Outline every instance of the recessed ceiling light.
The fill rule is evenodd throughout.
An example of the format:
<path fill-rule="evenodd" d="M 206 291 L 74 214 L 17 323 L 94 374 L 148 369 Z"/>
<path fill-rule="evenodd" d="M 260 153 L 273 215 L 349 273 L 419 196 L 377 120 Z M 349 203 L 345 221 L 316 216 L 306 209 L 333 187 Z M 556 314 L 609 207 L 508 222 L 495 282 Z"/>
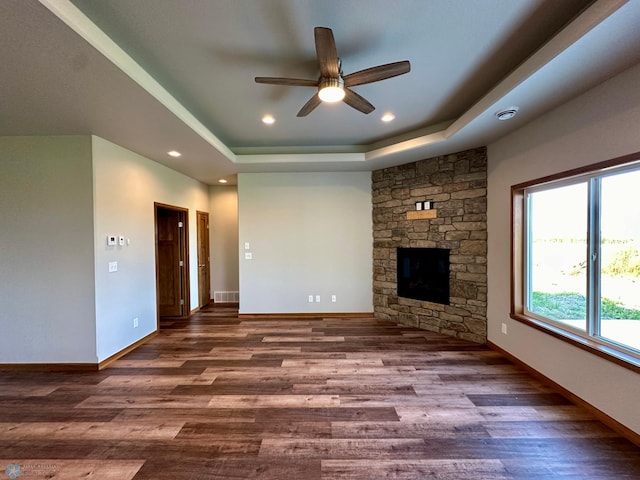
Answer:
<path fill-rule="evenodd" d="M 262 122 L 265 124 L 270 125 L 275 123 L 275 118 L 271 115 L 264 115 L 262 118 Z"/>
<path fill-rule="evenodd" d="M 228 181 L 225 179 L 219 179 L 218 182 L 222 184 L 226 184 Z"/>
<path fill-rule="evenodd" d="M 503 109 L 495 113 L 496 117 L 500 120 L 503 121 L 508 120 L 514 117 L 517 113 L 519 109 L 520 108 L 516 106 L 512 106 L 505 109 Z"/>
<path fill-rule="evenodd" d="M 385 122 L 390 122 L 394 120 L 396 116 L 391 113 L 385 113 L 381 118 L 382 121 Z"/>
<path fill-rule="evenodd" d="M 172 151 L 167 152 L 167 154 L 173 157 L 180 157 L 182 154 L 179 152 L 175 150 L 170 150 Z"/>

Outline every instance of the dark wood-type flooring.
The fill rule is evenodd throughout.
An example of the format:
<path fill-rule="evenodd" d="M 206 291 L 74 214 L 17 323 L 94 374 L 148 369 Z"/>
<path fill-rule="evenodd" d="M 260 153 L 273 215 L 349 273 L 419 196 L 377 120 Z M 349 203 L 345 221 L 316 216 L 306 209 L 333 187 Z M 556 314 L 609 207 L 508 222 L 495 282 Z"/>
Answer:
<path fill-rule="evenodd" d="M 487 347 L 371 318 L 299 318 L 239 319 L 235 310 L 209 307 L 185 321 L 164 322 L 160 335 L 99 373 L 72 373 L 0 372 L 0 479 L 9 478 L 8 468 L 19 469 L 24 478 L 123 480 L 202 479 L 466 479 L 640 479 L 640 449 Z"/>

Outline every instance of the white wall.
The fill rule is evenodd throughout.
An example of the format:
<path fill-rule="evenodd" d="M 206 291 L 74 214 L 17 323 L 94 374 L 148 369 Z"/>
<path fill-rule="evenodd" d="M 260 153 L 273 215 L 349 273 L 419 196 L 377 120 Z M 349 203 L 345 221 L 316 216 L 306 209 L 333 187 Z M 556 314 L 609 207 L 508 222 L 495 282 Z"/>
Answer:
<path fill-rule="evenodd" d="M 0 363 L 96 363 L 93 234 L 91 143 L 89 137 L 0 137 Z"/>
<path fill-rule="evenodd" d="M 156 329 L 156 291 L 154 202 L 166 204 L 189 209 L 189 260 L 191 309 L 198 307 L 197 250 L 197 233 L 196 210 L 209 211 L 208 186 L 100 138 L 93 136 L 92 141 L 93 148 L 95 215 L 95 281 L 97 348 L 98 360 L 102 361 L 152 332 Z M 130 240 L 130 245 L 113 247 L 107 246 L 106 237 L 110 235 L 121 235 Z M 118 261 L 118 272 L 108 273 L 109 261 Z M 133 328 L 133 317 L 139 317 L 139 327 Z"/>
<path fill-rule="evenodd" d="M 240 313 L 372 312 L 372 247 L 371 176 L 369 172 L 345 173 L 286 173 L 240 174 L 238 178 L 240 265 Z M 245 260 L 244 242 L 249 242 L 253 260 Z M 308 295 L 321 295 L 321 303 L 308 303 Z M 337 303 L 330 302 L 333 294 L 337 295 Z"/>
<path fill-rule="evenodd" d="M 489 169 L 488 176 L 488 339 L 634 431 L 640 434 L 640 417 L 636 401 L 640 396 L 640 375 L 570 345 L 509 318 L 509 298 L 510 186 L 528 180 L 640 151 L 640 64 L 500 140 L 488 146 Z M 501 334 L 501 322 L 507 323 L 508 335 Z M 637 204 L 633 211 L 637 214 Z"/>
<path fill-rule="evenodd" d="M 210 247 L 211 269 L 211 299 L 214 291 L 233 292 L 239 291 L 238 239 L 238 203 L 237 186 L 212 186 L 209 188 L 210 198 Z"/>

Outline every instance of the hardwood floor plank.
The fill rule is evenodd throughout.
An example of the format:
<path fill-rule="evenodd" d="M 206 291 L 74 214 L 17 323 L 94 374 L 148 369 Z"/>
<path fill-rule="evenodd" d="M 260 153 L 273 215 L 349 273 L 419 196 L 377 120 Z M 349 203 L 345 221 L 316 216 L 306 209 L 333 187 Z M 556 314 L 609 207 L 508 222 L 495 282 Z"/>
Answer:
<path fill-rule="evenodd" d="M 144 424 L 157 422 L 159 417 L 165 422 L 176 422 L 225 423 L 225 424 L 238 422 L 243 423 L 256 421 L 257 409 L 214 409 L 210 408 L 190 409 L 160 408 L 156 409 L 131 408 L 121 410 L 119 414 L 113 418 L 112 422 L 131 422 L 135 424 Z"/>
<path fill-rule="evenodd" d="M 569 405 L 572 403 L 560 394 L 554 393 L 520 393 L 516 394 L 468 394 L 467 396 L 473 404 L 480 407 L 483 406 L 526 406 L 549 405 Z"/>
<path fill-rule="evenodd" d="M 80 422 L 84 421 L 107 422 L 112 420 L 119 415 L 122 410 L 118 408 L 84 409 L 71 409 L 67 407 L 53 406 L 46 406 L 46 408 L 39 408 L 35 409 L 27 408 L 23 405 L 8 407 L 4 407 L 0 409 L 0 422 L 10 423 L 17 422 Z"/>
<path fill-rule="evenodd" d="M 570 405 L 544 406 L 525 407 L 519 406 L 503 406 L 481 407 L 477 408 L 478 413 L 482 415 L 487 419 L 493 421 L 521 421 L 528 420 L 532 421 L 541 420 L 554 420 L 558 421 L 565 420 L 578 421 L 591 420 L 595 417 L 588 412 L 572 404 Z"/>
<path fill-rule="evenodd" d="M 397 396 L 379 395 L 340 395 L 340 405 L 353 407 L 384 406 L 392 406 L 400 403 L 405 406 L 425 406 L 455 408 L 473 407 L 473 403 L 463 393 L 458 394 L 435 395 L 427 396 L 407 395 L 401 397 Z"/>
<path fill-rule="evenodd" d="M 252 423 L 186 423 L 180 432 L 177 438 L 201 439 L 206 441 L 210 439 L 232 439 L 253 438 L 257 439 L 268 438 L 332 438 L 332 426 L 330 422 L 299 422 L 285 423 L 263 422 L 254 422 Z"/>
<path fill-rule="evenodd" d="M 283 360 L 281 366 L 284 368 L 299 368 L 322 367 L 328 368 L 345 367 L 375 367 L 380 368 L 385 366 L 381 358 L 359 359 L 320 359 L 316 358 L 310 359 L 308 357 L 304 359 L 287 359 Z"/>
<path fill-rule="evenodd" d="M 112 362 L 109 366 L 109 372 L 113 374 L 113 369 L 123 368 L 128 369 L 134 369 L 135 372 L 139 369 L 148 368 L 179 369 L 185 361 L 183 355 L 181 360 L 165 359 L 157 360 L 159 359 L 147 360 L 133 359 L 126 357 Z M 176 356 L 172 354 L 171 358 L 175 358 Z"/>
<path fill-rule="evenodd" d="M 486 429 L 490 436 L 494 438 L 562 438 L 566 437 L 583 438 L 600 438 L 617 437 L 617 434 L 596 420 L 578 421 L 547 421 L 532 420 L 528 421 L 498 422 L 494 421 L 486 423 Z"/>
<path fill-rule="evenodd" d="M 38 396 L 45 396 L 50 394 L 59 387 L 53 386 L 27 385 L 5 384 L 0 384 L 0 398 L 11 396 L 25 397 Z"/>
<path fill-rule="evenodd" d="M 294 394 L 294 385 L 288 382 L 250 382 L 246 380 L 241 382 L 231 382 L 217 381 L 210 385 L 187 385 L 177 386 L 171 393 L 174 395 L 208 395 L 212 397 L 222 395 L 249 396 L 262 394 L 279 395 Z M 318 393 L 328 393 L 321 388 L 325 385 L 319 385 Z"/>
<path fill-rule="evenodd" d="M 398 385 L 382 383 L 374 384 L 351 384 L 295 384 L 292 388 L 292 393 L 309 395 L 312 394 L 319 394 L 323 393 L 333 395 L 339 395 L 341 399 L 344 396 L 358 396 L 381 395 L 387 396 L 392 395 L 415 395 L 415 391 L 411 385 Z"/>
<path fill-rule="evenodd" d="M 133 376 L 119 375 L 117 376 L 110 376 L 106 378 L 96 386 L 103 388 L 119 388 L 131 386 L 137 386 L 162 387 L 166 386 L 171 387 L 176 387 L 180 385 L 211 385 L 214 379 L 208 378 L 204 378 L 199 375 L 177 375 L 173 376 L 161 375 L 135 375 Z"/>
<path fill-rule="evenodd" d="M 345 338 L 342 336 L 315 336 L 308 335 L 304 336 L 265 336 L 262 341 L 265 343 L 312 343 L 325 342 L 329 343 L 340 342 L 344 342 Z"/>
<path fill-rule="evenodd" d="M 147 409 L 160 408 L 176 408 L 180 409 L 185 408 L 205 408 L 209 403 L 212 397 L 206 396 L 174 396 L 170 395 L 158 396 L 141 395 L 137 396 L 105 395 L 91 396 L 75 407 L 80 409 L 85 408 L 143 408 Z"/>
<path fill-rule="evenodd" d="M 505 480 L 513 478 L 499 460 L 490 459 L 486 460 L 423 460 L 403 459 L 401 460 L 379 460 L 373 463 L 368 460 L 322 460 L 321 465 L 323 478 L 335 480 L 361 480 L 382 479 L 407 480 L 423 479 L 454 480 Z"/>
<path fill-rule="evenodd" d="M 182 429 L 184 422 L 161 422 L 157 420 L 153 423 L 141 424 L 130 424 L 115 422 L 92 423 L 88 422 L 75 422 L 70 424 L 65 422 L 55 423 L 42 422 L 34 423 L 0 423 L 0 440 L 18 440 L 48 438 L 52 440 L 67 439 L 124 439 L 134 437 L 144 440 L 174 438 Z"/>
<path fill-rule="evenodd" d="M 385 439 L 280 439 L 264 438 L 259 451 L 259 457 L 274 457 L 334 459 L 382 459 L 401 458 L 405 459 L 412 458 L 423 458 L 428 457 L 427 446 L 421 439 L 407 439 L 401 438 Z"/>
<path fill-rule="evenodd" d="M 473 421 L 466 423 L 455 421 L 410 423 L 402 420 L 398 422 L 331 422 L 331 428 L 332 438 L 349 439 L 400 438 L 417 438 L 422 439 L 427 437 L 454 438 L 464 435 L 468 438 L 486 438 L 491 437 L 486 427 L 479 421 Z"/>
<path fill-rule="evenodd" d="M 349 421 L 353 422 L 370 421 L 398 421 L 398 416 L 394 408 L 386 407 L 350 408 L 346 407 L 335 407 L 331 408 L 267 408 L 256 410 L 256 422 L 318 422 Z"/>
<path fill-rule="evenodd" d="M 447 406 L 436 406 L 427 407 L 423 406 L 416 406 L 412 407 L 406 406 L 399 406 L 395 407 L 399 421 L 410 424 L 415 423 L 435 423 L 440 424 L 444 423 L 452 425 L 459 425 L 463 426 L 472 423 L 479 423 L 484 422 L 488 419 L 477 409 L 464 407 L 458 408 Z"/>
<path fill-rule="evenodd" d="M 174 480 L 178 479 L 211 480 L 246 479 L 259 480 L 283 480 L 287 479 L 316 480 L 321 480 L 321 465 L 320 460 L 290 459 L 286 462 L 265 460 L 257 458 L 245 458 L 241 459 L 231 458 L 218 458 L 211 460 L 186 460 L 175 462 L 155 458 L 146 462 L 135 477 L 135 480 Z"/>
<path fill-rule="evenodd" d="M 337 395 L 216 395 L 210 399 L 208 406 L 212 408 L 258 408 L 281 407 L 288 407 L 292 408 L 301 407 L 306 408 L 339 406 L 340 400 Z"/>

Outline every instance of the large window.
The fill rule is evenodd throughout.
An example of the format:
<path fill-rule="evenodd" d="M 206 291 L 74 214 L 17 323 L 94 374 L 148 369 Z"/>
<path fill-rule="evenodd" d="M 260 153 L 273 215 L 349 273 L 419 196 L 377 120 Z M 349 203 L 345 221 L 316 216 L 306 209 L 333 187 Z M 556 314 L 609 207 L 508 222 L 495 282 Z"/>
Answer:
<path fill-rule="evenodd" d="M 579 340 L 597 350 L 640 363 L 640 160 L 639 154 L 513 187 L 513 250 L 514 254 L 512 316 L 517 319 L 532 322 L 561 336 Z"/>

